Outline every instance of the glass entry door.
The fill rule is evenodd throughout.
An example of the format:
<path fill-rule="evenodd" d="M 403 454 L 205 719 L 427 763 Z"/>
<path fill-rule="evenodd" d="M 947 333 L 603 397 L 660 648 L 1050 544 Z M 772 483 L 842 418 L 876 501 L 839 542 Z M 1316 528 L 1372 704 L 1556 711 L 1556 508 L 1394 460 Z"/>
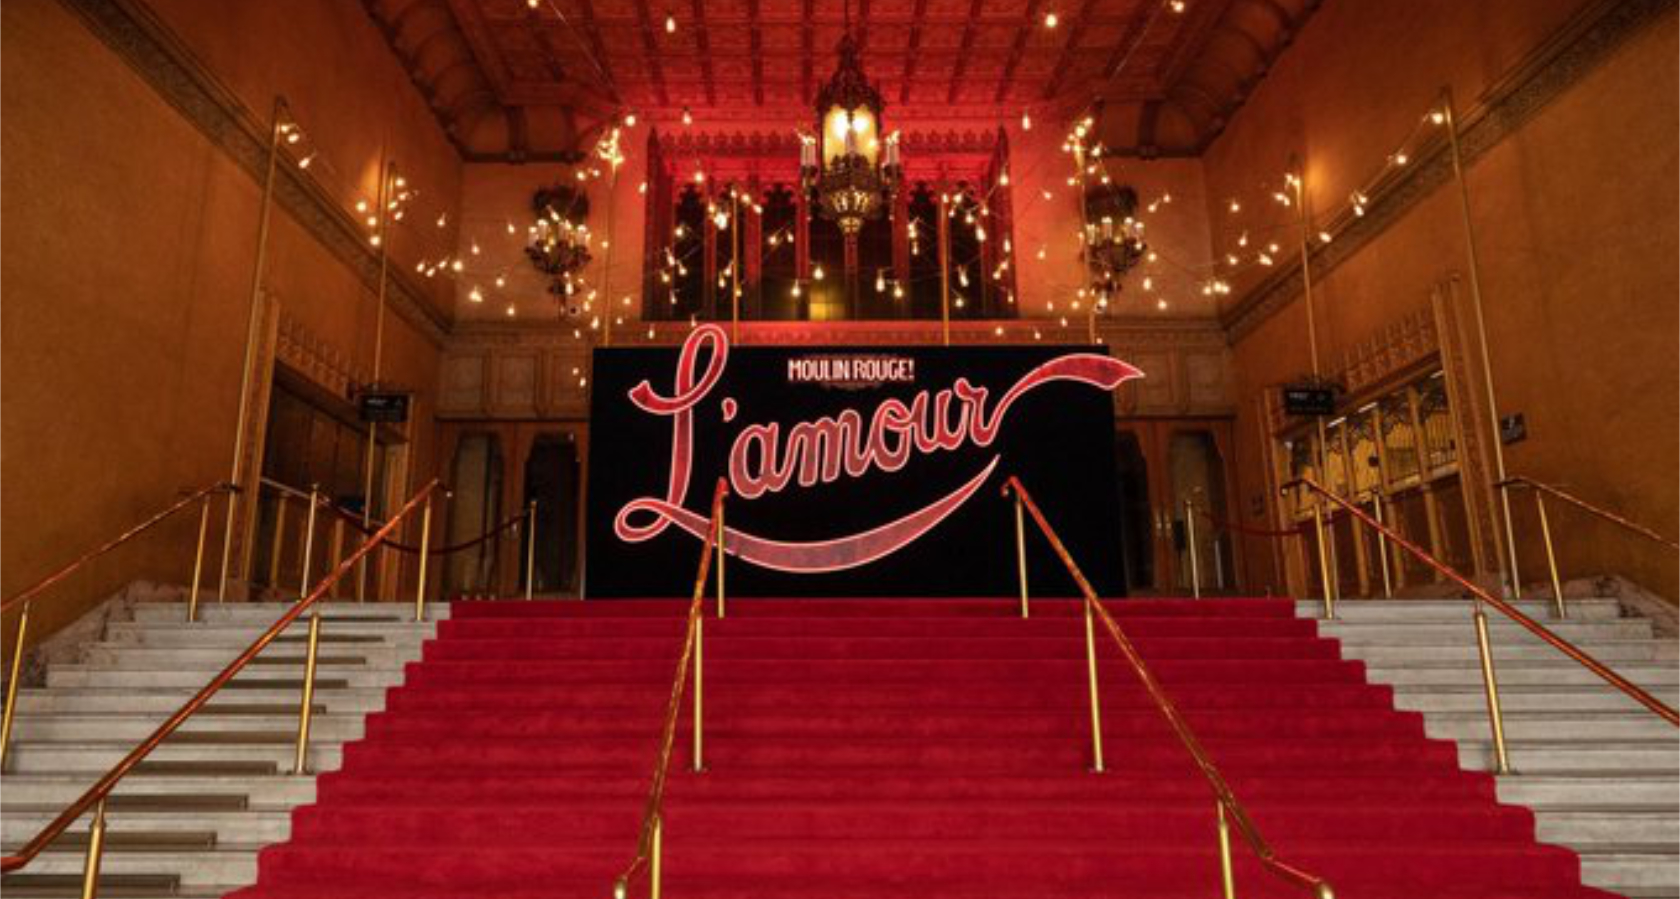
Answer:
<path fill-rule="evenodd" d="M 1236 548 L 1230 536 L 1212 522 L 1234 520 L 1234 458 L 1231 446 L 1231 422 L 1223 419 L 1166 419 L 1122 422 L 1116 436 L 1116 466 L 1123 520 L 1120 549 L 1125 559 L 1129 592 L 1133 595 L 1184 595 L 1193 592 L 1193 583 L 1199 580 L 1202 595 L 1236 592 L 1238 582 Z"/>

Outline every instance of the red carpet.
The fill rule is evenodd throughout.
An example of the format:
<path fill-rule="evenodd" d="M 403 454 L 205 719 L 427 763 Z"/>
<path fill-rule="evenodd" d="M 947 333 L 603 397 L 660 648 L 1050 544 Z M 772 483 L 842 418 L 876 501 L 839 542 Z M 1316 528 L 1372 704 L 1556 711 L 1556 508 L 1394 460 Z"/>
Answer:
<path fill-rule="evenodd" d="M 1038 601 L 1025 622 L 1010 601 L 737 601 L 706 629 L 707 775 L 688 773 L 687 703 L 667 801 L 665 888 L 668 897 L 728 897 L 1216 897 L 1219 891 L 1213 802 L 1205 782 L 1099 628 L 1108 774 L 1085 773 L 1090 760 L 1082 626 L 1076 602 Z M 346 746 L 343 770 L 321 776 L 317 804 L 296 811 L 292 839 L 261 853 L 259 882 L 239 899 L 604 898 L 633 852 L 682 626 L 679 602 L 460 603 L 360 741 Z M 1281 600 L 1117 601 L 1109 606 L 1172 694 L 1281 858 L 1330 879 L 1342 899 L 1608 896 L 1579 886 L 1576 856 L 1536 842 L 1530 813 L 1497 804 L 1491 776 L 1460 771 L 1452 744 L 1426 739 L 1419 715 L 1393 711 L 1388 688 L 1366 684 L 1363 671 Z M 1242 844 L 1236 847 L 1239 897 L 1302 896 L 1259 868 Z"/>

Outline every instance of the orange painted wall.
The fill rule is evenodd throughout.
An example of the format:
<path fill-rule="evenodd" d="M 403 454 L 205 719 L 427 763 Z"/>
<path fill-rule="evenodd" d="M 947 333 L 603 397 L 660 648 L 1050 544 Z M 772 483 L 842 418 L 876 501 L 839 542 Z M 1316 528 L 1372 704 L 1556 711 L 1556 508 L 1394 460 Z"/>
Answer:
<path fill-rule="evenodd" d="M 1506 450 L 1508 471 L 1560 484 L 1670 535 L 1680 531 L 1680 455 L 1677 384 L 1677 180 L 1676 26 L 1672 10 L 1478 161 L 1468 171 L 1500 413 L 1525 413 L 1530 437 Z M 1285 215 L 1267 198 L 1292 154 L 1304 155 L 1311 207 L 1321 211 L 1339 204 L 1371 174 L 1449 82 L 1464 109 L 1585 4 L 1568 0 L 1474 3 L 1437 0 L 1405 5 L 1329 0 L 1204 158 L 1215 253 L 1224 253 L 1244 228 L 1258 232 Z M 1467 267 L 1457 195 L 1451 182 L 1419 203 L 1357 255 L 1315 282 L 1321 345 L 1327 362 L 1410 312 L 1429 308 L 1430 287 Z M 1255 492 L 1262 482 L 1255 395 L 1308 370 L 1303 306 L 1296 301 L 1234 346 L 1243 481 Z M 1619 534 L 1576 513 L 1555 513 L 1565 577 L 1620 571 L 1672 600 L 1677 592 L 1675 553 Z M 1521 544 L 1525 582 L 1545 576 L 1539 539 L 1532 530 Z M 1232 196 L 1265 214 L 1233 216 L 1224 208 Z"/>
<path fill-rule="evenodd" d="M 49 0 L 16 0 L 0 11 L 5 128 L 0 132 L 5 302 L 0 307 L 4 373 L 0 435 L 0 525 L 4 530 L 0 593 L 9 596 L 172 499 L 177 489 L 227 477 L 238 392 L 260 188 L 62 5 Z M 380 145 L 390 146 L 443 208 L 454 208 L 459 172 L 456 156 L 360 7 L 323 0 L 282 4 L 228 4 L 161 0 L 157 10 L 196 55 L 265 120 L 273 91 L 284 90 L 344 180 L 375 183 Z M 266 283 L 286 311 L 326 343 L 365 366 L 371 351 L 375 305 L 369 288 L 288 214 L 275 211 Z M 190 515 L 103 560 L 38 603 L 32 635 L 50 633 L 135 576 L 183 583 L 190 572 L 193 519 Z M 387 320 L 386 375 L 420 390 L 419 413 L 426 422 L 436 382 L 438 346 L 393 314 Z M 416 427 L 415 481 L 432 471 L 433 427 Z M 331 65 L 299 62 L 310 49 L 332 48 Z M 400 234 L 393 244 L 398 260 L 408 251 Z M 431 301 L 447 310 L 442 291 Z"/>

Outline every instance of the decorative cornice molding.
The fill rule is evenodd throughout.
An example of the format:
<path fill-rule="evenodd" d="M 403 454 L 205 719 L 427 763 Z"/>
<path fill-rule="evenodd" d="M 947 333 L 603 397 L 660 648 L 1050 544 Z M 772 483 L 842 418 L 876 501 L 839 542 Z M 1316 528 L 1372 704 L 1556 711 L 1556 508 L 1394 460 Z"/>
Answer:
<path fill-rule="evenodd" d="M 1515 133 L 1590 73 L 1645 27 L 1676 8 L 1675 0 L 1600 0 L 1579 12 L 1573 19 L 1484 92 L 1474 108 L 1460 113 L 1460 146 L 1467 168 Z M 1414 164 L 1387 176 L 1371 193 L 1365 217 L 1345 215 L 1328 227 L 1334 241 L 1311 250 L 1314 278 L 1323 278 L 1354 256 L 1452 178 L 1451 152 L 1444 136 L 1422 147 Z M 1283 266 L 1244 295 L 1219 317 L 1232 344 L 1248 335 L 1295 300 L 1303 288 L 1299 261 Z"/>
<path fill-rule="evenodd" d="M 270 128 L 192 54 L 191 50 L 140 0 L 58 0 L 82 20 L 92 32 L 214 145 L 258 183 L 263 179 L 267 161 Z M 355 221 L 312 179 L 294 166 L 279 166 L 275 183 L 275 202 L 371 290 L 377 291 L 380 266 L 377 253 L 371 252 Z M 391 267 L 387 297 L 393 310 L 435 345 L 441 345 L 451 326 L 448 318 L 436 309 L 403 271 Z"/>

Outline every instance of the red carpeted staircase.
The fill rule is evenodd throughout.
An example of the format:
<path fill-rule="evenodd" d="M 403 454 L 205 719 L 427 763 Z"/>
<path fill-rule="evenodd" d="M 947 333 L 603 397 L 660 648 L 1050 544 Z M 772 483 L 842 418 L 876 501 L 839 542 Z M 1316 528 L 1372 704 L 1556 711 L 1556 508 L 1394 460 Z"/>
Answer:
<path fill-rule="evenodd" d="M 706 775 L 688 773 L 687 701 L 665 809 L 665 890 L 668 897 L 957 897 L 1217 897 L 1219 890 L 1214 803 L 1207 786 L 1104 634 L 1098 633 L 1108 774 L 1091 775 L 1083 627 L 1075 601 L 1037 601 L 1028 621 L 1006 600 L 740 600 L 706 630 Z M 258 884 L 235 894 L 240 899 L 605 898 L 634 850 L 687 604 L 664 601 L 534 602 L 458 603 L 361 741 L 346 746 L 343 769 L 320 776 L 317 804 L 296 811 L 291 841 L 262 851 Z M 1581 886 L 1573 853 L 1536 843 L 1530 812 L 1496 803 L 1492 776 L 1460 771 L 1454 745 L 1425 738 L 1420 715 L 1394 711 L 1389 694 L 1281 600 L 1127 601 L 1110 604 L 1282 859 L 1330 879 L 1342 899 L 1608 896 Z M 1236 846 L 1239 897 L 1301 896 L 1264 871 L 1240 843 Z"/>

